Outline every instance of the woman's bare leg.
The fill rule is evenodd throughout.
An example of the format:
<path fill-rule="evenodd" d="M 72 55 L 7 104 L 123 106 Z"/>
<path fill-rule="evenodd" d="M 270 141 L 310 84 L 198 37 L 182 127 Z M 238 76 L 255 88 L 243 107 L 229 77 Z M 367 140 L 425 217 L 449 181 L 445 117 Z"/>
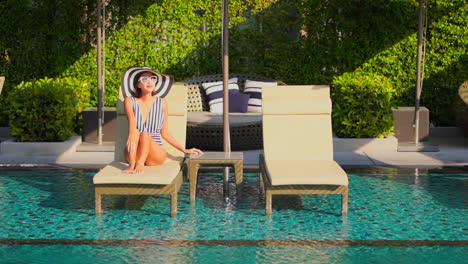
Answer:
<path fill-rule="evenodd" d="M 147 133 L 143 131 L 140 135 L 137 149 L 136 154 L 136 161 L 135 166 L 134 173 L 142 173 L 143 171 L 144 165 L 146 161 L 150 149 L 150 145 L 152 140 L 151 136 Z"/>
<path fill-rule="evenodd" d="M 153 140 L 149 134 L 143 131 L 140 135 L 136 158 L 134 173 L 142 173 L 144 170 L 144 165 L 151 166 L 161 165 L 167 159 L 167 154 L 165 150 Z"/>
<path fill-rule="evenodd" d="M 166 161 L 167 157 L 167 153 L 165 149 L 161 146 L 158 144 L 151 138 L 151 147 L 146 160 L 145 165 L 148 166 L 155 166 L 163 164 Z"/>

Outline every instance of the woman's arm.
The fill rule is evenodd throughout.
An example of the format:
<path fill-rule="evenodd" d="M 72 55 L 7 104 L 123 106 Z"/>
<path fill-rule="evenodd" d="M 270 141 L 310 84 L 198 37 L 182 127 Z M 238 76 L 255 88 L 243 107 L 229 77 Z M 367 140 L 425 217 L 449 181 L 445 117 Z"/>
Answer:
<path fill-rule="evenodd" d="M 124 106 L 128 121 L 128 130 L 129 132 L 127 142 L 127 149 L 128 153 L 132 153 L 136 152 L 137 144 L 138 144 L 139 134 L 138 130 L 136 126 L 136 122 L 135 115 L 134 115 L 132 102 L 130 97 L 126 97 L 124 101 Z"/>
<path fill-rule="evenodd" d="M 162 97 L 164 115 L 163 126 L 161 130 L 161 136 L 171 145 L 175 148 L 182 152 L 186 154 L 202 154 L 202 151 L 198 149 L 194 148 L 190 149 L 186 149 L 180 145 L 170 132 L 168 127 L 168 104 L 166 99 Z"/>

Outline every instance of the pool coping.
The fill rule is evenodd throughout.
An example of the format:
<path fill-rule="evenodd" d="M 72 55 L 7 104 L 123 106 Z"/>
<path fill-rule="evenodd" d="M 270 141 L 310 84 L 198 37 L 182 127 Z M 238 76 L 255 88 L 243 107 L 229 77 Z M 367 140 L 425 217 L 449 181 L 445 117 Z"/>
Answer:
<path fill-rule="evenodd" d="M 428 168 L 451 167 L 468 167 L 468 138 L 454 137 L 456 138 L 434 138 L 433 142 L 439 145 L 439 152 L 409 152 L 387 151 L 380 151 L 376 149 L 364 151 L 349 151 L 345 152 L 339 151 L 334 151 L 334 158 L 342 168 L 362 168 L 377 167 L 404 168 Z M 80 168 L 93 168 L 100 169 L 114 160 L 114 151 L 92 151 L 90 150 L 85 152 L 81 151 L 76 151 L 60 155 L 39 155 L 29 156 L 0 153 L 0 166 L 9 166 L 14 164 L 28 166 L 46 164 L 54 164 L 64 166 Z M 243 151 L 244 155 L 244 167 L 247 169 L 258 169 L 258 156 L 263 153 L 263 150 L 251 150 L 249 151 Z"/>

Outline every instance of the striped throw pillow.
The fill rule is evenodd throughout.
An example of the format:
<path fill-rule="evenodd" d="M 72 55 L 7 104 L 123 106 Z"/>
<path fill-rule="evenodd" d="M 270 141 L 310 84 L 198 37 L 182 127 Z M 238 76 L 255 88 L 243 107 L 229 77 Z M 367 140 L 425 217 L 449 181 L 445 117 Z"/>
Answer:
<path fill-rule="evenodd" d="M 278 84 L 277 82 L 264 82 L 258 81 L 246 80 L 245 86 L 244 93 L 250 95 L 250 98 L 248 102 L 248 107 L 247 111 L 250 112 L 254 112 L 261 113 L 262 111 L 262 100 L 261 102 L 262 94 L 262 87 L 275 86 L 279 85 Z"/>
<path fill-rule="evenodd" d="M 203 87 L 206 93 L 210 110 L 209 112 L 223 114 L 223 81 L 217 82 L 202 83 L 202 87 Z M 237 82 L 239 78 L 232 78 L 227 82 L 229 83 L 228 87 L 230 93 L 239 93 L 239 88 Z"/>

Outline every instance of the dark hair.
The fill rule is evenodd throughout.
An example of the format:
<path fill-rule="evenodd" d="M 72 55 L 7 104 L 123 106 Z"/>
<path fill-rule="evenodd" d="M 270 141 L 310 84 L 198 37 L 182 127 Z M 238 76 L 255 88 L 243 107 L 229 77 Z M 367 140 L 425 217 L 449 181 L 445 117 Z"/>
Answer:
<path fill-rule="evenodd" d="M 133 84 L 135 88 L 135 92 L 131 91 L 132 96 L 138 98 L 142 96 L 142 93 L 141 88 L 138 87 L 138 83 L 141 76 L 142 75 L 145 73 L 152 73 L 148 71 L 144 71 L 146 72 L 137 73 L 139 74 L 135 75 L 134 82 Z M 153 97 L 156 93 L 156 91 L 153 91 L 152 93 Z"/>

